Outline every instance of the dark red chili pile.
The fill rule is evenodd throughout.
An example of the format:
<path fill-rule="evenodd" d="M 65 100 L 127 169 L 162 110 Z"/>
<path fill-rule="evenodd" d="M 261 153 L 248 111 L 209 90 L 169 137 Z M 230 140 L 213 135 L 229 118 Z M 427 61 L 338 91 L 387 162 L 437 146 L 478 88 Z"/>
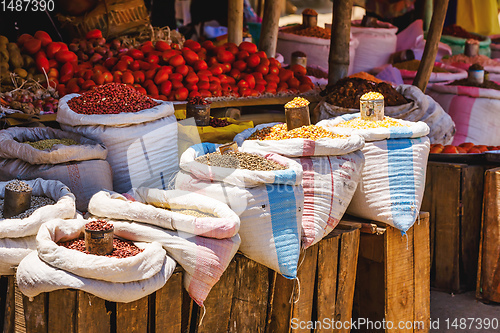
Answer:
<path fill-rule="evenodd" d="M 109 230 L 114 228 L 114 226 L 106 221 L 102 220 L 94 220 L 96 221 L 91 221 L 84 225 L 87 230 L 98 231 L 104 231 Z"/>
<path fill-rule="evenodd" d="M 74 112 L 82 114 L 115 114 L 127 112 L 136 112 L 154 107 L 160 104 L 145 95 L 124 84 L 116 83 L 109 83 L 107 84 L 98 86 L 89 91 L 85 92 L 79 96 L 75 97 L 68 101 L 68 105 Z"/>
<path fill-rule="evenodd" d="M 131 241 L 127 241 L 114 238 L 113 241 L 113 252 L 105 256 L 109 257 L 120 258 L 124 258 L 131 257 L 143 252 L 143 250 L 134 245 Z M 83 238 L 79 238 L 69 241 L 63 242 L 59 242 L 57 245 L 67 247 L 65 248 L 76 250 L 87 254 L 91 254 L 85 250 L 85 241 Z"/>
<path fill-rule="evenodd" d="M 442 33 L 443 35 L 447 35 L 468 39 L 474 39 L 479 41 L 483 41 L 485 39 L 481 37 L 470 33 L 461 27 L 461 26 L 454 24 L 444 27 Z"/>
<path fill-rule="evenodd" d="M 189 98 L 187 102 L 188 104 L 195 105 L 207 105 L 211 103 L 211 102 L 200 96 L 194 96 L 196 97 Z"/>
<path fill-rule="evenodd" d="M 209 126 L 216 127 L 225 127 L 231 125 L 231 123 L 230 123 L 224 119 L 217 118 L 211 117 L 210 120 Z"/>

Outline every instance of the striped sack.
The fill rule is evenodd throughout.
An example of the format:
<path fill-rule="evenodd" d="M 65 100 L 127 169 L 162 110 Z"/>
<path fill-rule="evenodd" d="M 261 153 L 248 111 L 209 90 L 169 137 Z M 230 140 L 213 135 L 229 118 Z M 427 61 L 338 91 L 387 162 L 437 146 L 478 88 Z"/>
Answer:
<path fill-rule="evenodd" d="M 291 159 L 300 163 L 303 169 L 303 177 L 302 184 L 304 192 L 304 208 L 302 222 L 302 247 L 307 248 L 320 240 L 333 230 L 344 214 L 360 179 L 364 161 L 364 157 L 360 151 L 364 144 L 364 140 L 360 137 L 355 135 L 345 139 L 328 139 L 323 141 L 328 142 L 328 146 L 322 146 L 321 151 L 331 156 L 304 156 Z M 251 152 L 256 151 L 272 151 L 285 156 L 294 155 L 300 152 L 303 147 L 307 146 L 306 142 L 315 147 L 317 142 L 311 140 L 299 139 L 274 141 L 252 140 L 244 141 L 254 132 L 250 130 L 238 136 L 237 142 L 242 145 L 242 150 Z M 257 125 L 258 129 L 269 126 L 273 126 L 274 124 Z"/>
<path fill-rule="evenodd" d="M 211 238 L 230 238 L 238 233 L 240 222 L 239 217 L 224 203 L 212 198 L 195 193 L 177 190 L 166 191 L 157 189 L 139 188 L 133 190 L 133 196 L 138 201 L 132 201 L 117 193 L 102 191 L 94 195 L 89 203 L 89 212 L 96 216 L 145 223 L 172 230 L 176 230 Z M 197 217 L 180 213 L 175 211 L 187 209 L 208 213 L 216 217 Z"/>
<path fill-rule="evenodd" d="M 430 148 L 430 141 L 427 136 L 416 137 L 428 133 L 428 126 L 418 121 L 409 127 L 397 127 L 362 130 L 354 130 L 354 132 L 363 136 L 367 142 L 362 150 L 365 158 L 365 164 L 362 174 L 362 178 L 348 208 L 347 213 L 360 217 L 389 224 L 405 232 L 413 225 L 419 213 L 425 185 L 425 177 L 427 161 Z M 333 127 L 331 123 L 337 123 L 350 115 L 334 118 L 336 119 L 323 121 L 317 124 L 335 132 L 338 128 Z M 408 122 L 397 120 L 404 124 Z"/>
<path fill-rule="evenodd" d="M 247 179 L 235 180 L 233 176 L 229 177 L 230 183 L 225 180 L 214 180 L 210 177 L 198 177 L 191 173 L 189 169 L 181 171 L 177 176 L 175 183 L 175 188 L 207 195 L 226 203 L 240 216 L 240 222 L 241 252 L 251 259 L 264 265 L 278 272 L 288 278 L 295 278 L 297 273 L 297 267 L 300 251 L 301 224 L 304 196 L 300 184 L 302 180 L 302 170 L 294 167 L 295 172 L 291 173 L 290 169 L 281 171 L 261 171 L 261 183 L 257 185 L 256 178 L 251 177 L 251 170 L 236 170 L 242 173 L 249 171 Z M 209 144 L 194 145 L 183 154 L 181 160 L 186 160 L 188 155 L 193 157 L 215 151 L 217 145 Z M 288 165 L 298 165 L 298 163 L 284 157 L 272 154 L 266 154 L 275 160 Z M 253 185 L 243 186 L 236 186 L 231 183 L 250 183 Z M 192 149 L 198 153 L 192 156 Z M 182 169 L 189 164 L 185 164 Z"/>
<path fill-rule="evenodd" d="M 492 89 L 488 89 L 464 86 L 449 86 L 441 84 L 436 84 L 428 89 L 428 94 L 438 102 L 451 117 L 456 125 L 456 133 L 452 145 L 458 145 L 465 142 L 472 142 L 476 144 L 493 145 L 493 146 L 500 145 L 500 118 L 497 111 L 500 107 L 500 91 Z"/>

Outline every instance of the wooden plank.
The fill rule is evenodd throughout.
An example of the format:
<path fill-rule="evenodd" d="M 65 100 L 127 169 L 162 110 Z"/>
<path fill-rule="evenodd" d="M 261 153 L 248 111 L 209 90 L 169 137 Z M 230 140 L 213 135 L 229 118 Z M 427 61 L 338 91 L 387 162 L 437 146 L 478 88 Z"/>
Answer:
<path fill-rule="evenodd" d="M 298 282 L 295 285 L 293 296 L 292 313 L 292 318 L 296 318 L 296 320 L 303 322 L 307 322 L 312 320 L 315 285 L 316 272 L 318 256 L 318 246 L 317 244 L 302 252 L 301 258 L 299 262 L 300 264 L 297 274 L 297 278 Z M 297 329 L 292 329 L 291 332 L 310 332 L 310 329 L 302 328 L 298 327 Z"/>
<path fill-rule="evenodd" d="M 424 323 L 422 325 L 419 324 L 414 327 L 414 332 L 429 332 L 429 318 L 431 318 L 430 309 L 430 255 L 429 232 L 429 213 L 421 213 L 419 219 L 413 226 L 414 246 L 413 252 L 414 260 L 414 302 L 415 306 L 414 311 L 414 322 Z"/>
<path fill-rule="evenodd" d="M 261 31 L 259 43 L 259 49 L 265 52 L 268 57 L 275 57 L 276 51 L 277 40 L 279 27 L 279 20 L 281 13 L 282 5 L 282 1 L 273 0 L 275 1 L 265 1 L 264 6 L 264 11 L 262 23 L 261 27 Z"/>
<path fill-rule="evenodd" d="M 437 177 L 434 172 L 433 162 L 428 162 L 427 167 L 426 173 L 425 188 L 421 206 L 421 210 L 430 213 L 430 248 L 431 268 L 433 264 L 434 252 L 434 246 L 435 224 L 435 210 L 436 210 L 433 181 L 434 177 Z"/>
<path fill-rule="evenodd" d="M 23 301 L 26 332 L 31 333 L 44 333 L 48 332 L 47 307 L 46 308 L 47 298 L 47 293 L 42 293 L 34 297 L 30 300 L 27 296 L 23 296 Z"/>
<path fill-rule="evenodd" d="M 294 280 L 290 280 L 275 272 L 273 272 L 271 276 L 272 285 L 271 286 L 271 294 L 269 308 L 268 319 L 266 327 L 266 333 L 288 333 L 290 327 L 292 306 L 291 303 L 291 296 L 293 292 L 294 284 Z"/>
<path fill-rule="evenodd" d="M 438 50 L 438 46 L 440 39 L 448 5 L 448 0 L 435 0 L 432 17 L 429 30 L 426 41 L 426 43 L 420 64 L 417 73 L 413 82 L 413 85 L 417 86 L 421 91 L 425 92 L 434 64 Z"/>
<path fill-rule="evenodd" d="M 242 42 L 243 38 L 243 20 L 244 12 L 243 14 L 244 6 L 244 0 L 233 0 L 228 2 L 228 42 L 238 45 Z"/>
<path fill-rule="evenodd" d="M 401 235 L 401 231 L 392 227 L 388 227 L 384 237 L 385 277 L 385 320 L 395 323 L 402 322 L 413 321 L 414 317 L 414 276 L 413 272 L 414 268 L 413 248 L 414 232 L 413 228 L 409 229 L 405 236 Z"/>
<path fill-rule="evenodd" d="M 356 274 L 357 266 L 360 235 L 360 230 L 358 229 L 347 233 L 343 233 L 340 240 L 337 285 L 337 292 L 335 309 L 335 313 L 334 317 L 336 321 L 346 322 L 351 320 L 352 316 L 353 301 L 354 295 Z M 348 332 L 351 330 L 344 326 L 337 332 Z"/>
<path fill-rule="evenodd" d="M 198 323 L 195 330 L 200 333 L 203 332 L 211 333 L 220 332 L 227 332 L 231 313 L 231 306 L 235 285 L 236 261 L 232 260 L 228 267 L 219 280 L 213 287 L 204 303 L 205 309 L 205 315 L 200 324 L 200 320 L 203 315 L 203 309 L 199 308 L 198 319 Z"/>
<path fill-rule="evenodd" d="M 71 333 L 76 331 L 76 315 L 77 311 L 76 307 L 77 303 L 77 290 L 64 289 L 62 290 L 58 290 L 48 293 L 48 332 L 66 332 Z"/>
<path fill-rule="evenodd" d="M 111 313 L 108 313 L 105 300 L 90 294 L 83 291 L 77 291 L 77 333 L 81 333 L 110 332 L 111 325 L 110 321 Z"/>
<path fill-rule="evenodd" d="M 17 283 L 14 284 L 15 290 L 15 332 L 18 333 L 26 333 L 26 324 L 25 320 L 24 315 L 23 296 L 19 289 L 17 285 Z"/>
<path fill-rule="evenodd" d="M 485 175 L 484 194 L 484 204 L 483 219 L 482 238 L 481 261 L 477 294 L 484 300 L 496 302 L 500 302 L 500 262 L 498 259 L 500 256 L 500 180 L 500 168 L 497 168 L 486 171 Z"/>
<path fill-rule="evenodd" d="M 7 287 L 5 297 L 5 306 L 4 317 L 3 332 L 8 333 L 15 333 L 15 289 L 14 285 L 15 281 L 15 277 L 13 276 L 6 277 L 7 281 Z"/>
<path fill-rule="evenodd" d="M 155 292 L 155 311 L 154 315 L 155 321 L 155 332 L 167 332 L 178 333 L 182 332 L 182 315 L 183 293 L 183 288 L 182 279 L 183 275 L 181 271 L 175 271 L 162 289 Z"/>
<path fill-rule="evenodd" d="M 256 332 L 264 332 L 266 323 L 267 307 L 269 292 L 269 269 L 262 265 L 241 255 L 236 255 L 236 271 L 235 280 L 236 284 L 232 300 L 230 321 L 229 322 L 228 332 L 242 333 L 247 332 L 251 333 Z"/>
<path fill-rule="evenodd" d="M 329 56 L 328 83 L 331 86 L 344 77 L 347 76 L 349 64 L 349 51 L 350 35 L 351 17 L 353 0 L 333 0 L 333 15 L 331 31 L 331 36 Z"/>
<path fill-rule="evenodd" d="M 484 171 L 484 166 L 468 166 L 462 170 L 462 195 L 461 202 L 462 210 L 460 239 L 461 237 L 460 256 L 461 271 L 460 280 L 460 284 L 467 290 L 473 290 L 475 289 L 479 251 L 480 229 L 482 214 Z"/>
<path fill-rule="evenodd" d="M 434 254 L 434 267 L 435 277 L 434 286 L 439 289 L 455 292 L 460 291 L 459 267 L 460 227 L 460 208 L 458 204 L 460 201 L 462 168 L 467 165 L 459 164 L 434 163 L 434 168 L 433 193 L 435 203 L 434 216 L 435 232 L 434 241 L 435 245 Z"/>
<path fill-rule="evenodd" d="M 318 246 L 317 265 L 317 301 L 316 299 L 317 321 L 323 322 L 327 317 L 329 321 L 335 312 L 335 306 L 336 302 L 338 265 L 339 246 L 340 236 L 326 238 L 324 239 L 314 246 Z M 323 327 L 317 327 L 314 332 L 329 332 Z"/>
<path fill-rule="evenodd" d="M 126 303 L 116 303 L 116 326 L 117 332 L 121 332 L 148 333 L 148 296 L 132 302 Z"/>

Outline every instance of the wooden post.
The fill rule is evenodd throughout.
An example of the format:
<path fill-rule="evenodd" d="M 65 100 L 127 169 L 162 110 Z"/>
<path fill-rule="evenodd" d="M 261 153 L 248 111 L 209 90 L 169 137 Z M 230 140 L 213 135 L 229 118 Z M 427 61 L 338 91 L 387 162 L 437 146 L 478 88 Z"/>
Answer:
<path fill-rule="evenodd" d="M 242 42 L 243 34 L 243 20 L 244 0 L 232 0 L 228 2 L 228 42 L 234 43 L 238 45 Z"/>
<path fill-rule="evenodd" d="M 336 83 L 340 79 L 347 76 L 349 64 L 349 51 L 350 33 L 352 6 L 353 0 L 333 0 L 333 13 L 332 26 L 331 41 L 329 57 L 329 69 L 328 84 L 331 85 Z"/>
<path fill-rule="evenodd" d="M 444 23 L 449 0 L 434 0 L 434 8 L 431 22 L 422 59 L 419 66 L 418 71 L 413 82 L 414 85 L 424 92 L 428 83 L 431 74 L 438 50 L 438 44 L 441 37 L 443 25 Z"/>
<path fill-rule="evenodd" d="M 281 12 L 282 1 L 278 0 L 266 0 L 264 7 L 264 14 L 260 36 L 259 49 L 265 52 L 268 57 L 275 57 L 277 41 L 278 32 L 279 28 L 279 20 Z"/>

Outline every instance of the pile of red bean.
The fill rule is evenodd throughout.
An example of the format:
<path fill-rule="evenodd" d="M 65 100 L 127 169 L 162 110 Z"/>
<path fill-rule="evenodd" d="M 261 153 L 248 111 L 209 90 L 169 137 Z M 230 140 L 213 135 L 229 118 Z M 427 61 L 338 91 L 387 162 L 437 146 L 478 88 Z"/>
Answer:
<path fill-rule="evenodd" d="M 94 220 L 96 221 L 91 221 L 84 225 L 87 230 L 96 231 L 104 231 L 109 230 L 114 228 L 114 226 L 106 221 L 102 220 Z"/>
<path fill-rule="evenodd" d="M 154 107 L 160 104 L 145 95 L 124 84 L 114 83 L 107 84 L 95 87 L 91 90 L 84 93 L 77 97 L 75 97 L 68 101 L 68 106 L 75 112 L 81 114 L 115 114 L 127 112 L 136 112 Z"/>
<path fill-rule="evenodd" d="M 231 123 L 230 123 L 224 119 L 217 118 L 211 117 L 210 120 L 209 126 L 216 127 L 225 127 L 231 125 Z"/>
<path fill-rule="evenodd" d="M 109 257 L 120 258 L 124 258 L 131 257 L 143 252 L 143 250 L 134 245 L 131 241 L 120 240 L 115 238 L 113 241 L 113 252 L 105 256 Z M 91 254 L 85 249 L 85 239 L 81 238 L 76 239 L 64 242 L 59 242 L 57 245 L 67 247 L 65 248 L 76 250 L 87 254 Z"/>

